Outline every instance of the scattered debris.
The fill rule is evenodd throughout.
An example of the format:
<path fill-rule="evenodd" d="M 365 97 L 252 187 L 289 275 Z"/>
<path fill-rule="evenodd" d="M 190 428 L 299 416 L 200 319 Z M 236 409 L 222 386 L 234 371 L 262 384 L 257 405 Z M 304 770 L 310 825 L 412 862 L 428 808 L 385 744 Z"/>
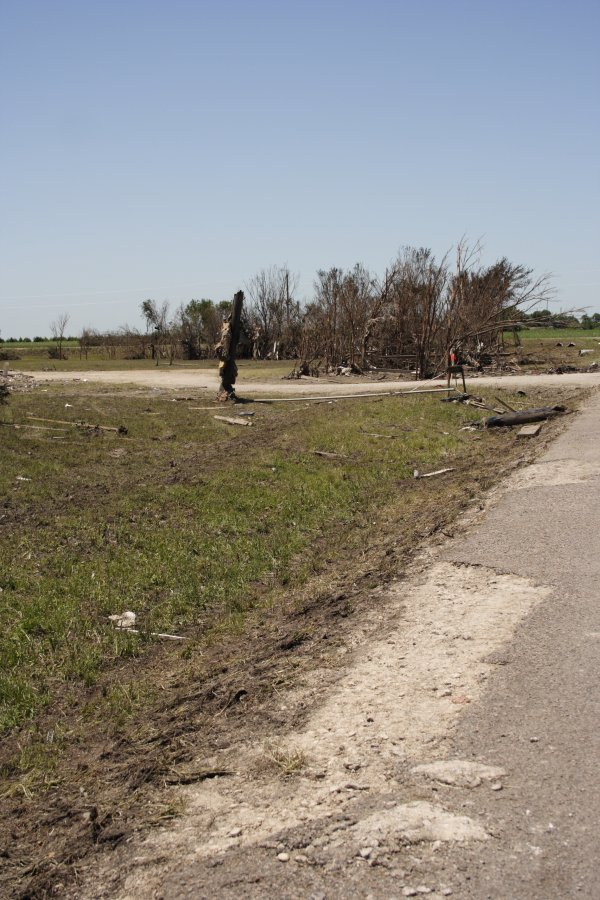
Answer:
<path fill-rule="evenodd" d="M 582 356 L 590 354 L 594 352 L 593 349 L 580 349 L 579 352 L 579 356 Z"/>
<path fill-rule="evenodd" d="M 121 614 L 108 615 L 108 619 L 113 622 L 116 628 L 125 629 L 133 628 L 136 623 L 136 614 L 131 611 L 127 610 Z"/>
<path fill-rule="evenodd" d="M 368 436 L 371 436 L 377 438 L 395 439 L 398 435 L 390 434 L 385 434 L 375 433 L 364 431 L 361 427 L 360 432 Z"/>
<path fill-rule="evenodd" d="M 194 772 L 180 773 L 175 770 L 164 778 L 164 783 L 168 785 L 187 785 L 196 783 L 215 778 L 234 775 L 233 771 L 216 769 L 208 769 Z"/>
<path fill-rule="evenodd" d="M 117 629 L 125 632 L 150 636 L 168 640 L 180 641 L 185 640 L 185 637 L 163 633 L 149 632 L 144 632 L 134 627 L 136 623 L 136 614 L 129 610 L 127 610 L 121 614 L 109 615 L 108 618 L 114 625 Z"/>
<path fill-rule="evenodd" d="M 516 412 L 518 411 L 513 408 L 515 407 L 510 406 L 507 402 L 500 398 L 495 396 L 494 400 L 507 409 L 512 412 Z"/>
<path fill-rule="evenodd" d="M 442 399 L 441 402 L 461 403 L 501 414 L 503 411 L 490 406 L 484 402 L 481 398 L 476 397 L 467 393 L 462 393 L 455 396 Z"/>
<path fill-rule="evenodd" d="M 542 425 L 540 423 L 536 424 L 525 425 L 521 428 L 517 434 L 517 437 L 521 438 L 522 437 L 534 437 L 538 435 L 542 429 Z"/>
<path fill-rule="evenodd" d="M 566 411 L 566 408 L 562 404 L 551 407 L 536 408 L 503 414 L 491 417 L 486 420 L 486 427 L 495 427 L 519 425 L 546 420 Z"/>
<path fill-rule="evenodd" d="M 127 435 L 128 431 L 127 427 L 123 425 L 116 426 L 106 426 L 78 421 L 59 420 L 35 416 L 30 415 L 27 417 L 34 421 L 39 421 L 70 426 L 92 431 L 113 432 L 122 435 Z"/>
<path fill-rule="evenodd" d="M 214 415 L 213 418 L 224 422 L 233 425 L 250 426 L 254 424 L 252 422 L 238 417 L 230 417 L 219 415 Z"/>
<path fill-rule="evenodd" d="M 413 473 L 415 479 L 427 478 L 436 476 L 444 474 L 450 472 L 455 471 L 455 467 L 449 467 L 427 473 L 421 473 L 416 468 Z"/>
<path fill-rule="evenodd" d="M 338 401 L 352 399 L 367 399 L 376 397 L 401 396 L 408 396 L 421 394 L 444 393 L 455 390 L 453 388 L 439 387 L 440 388 L 402 390 L 379 392 L 371 392 L 356 394 L 340 394 L 333 396 L 307 397 L 299 395 L 295 397 L 253 398 L 251 402 L 258 403 L 297 402 L 311 402 Z"/>
<path fill-rule="evenodd" d="M 152 435 L 151 440 L 162 442 L 166 441 L 175 440 L 177 435 L 173 432 L 167 432 L 160 435 Z"/>
<path fill-rule="evenodd" d="M 24 428 L 32 430 L 39 430 L 57 432 L 62 435 L 66 434 L 66 430 L 45 426 L 30 425 L 26 423 L 16 423 L 0 422 L 0 424 L 6 427 L 10 427 L 14 428 L 18 430 Z"/>

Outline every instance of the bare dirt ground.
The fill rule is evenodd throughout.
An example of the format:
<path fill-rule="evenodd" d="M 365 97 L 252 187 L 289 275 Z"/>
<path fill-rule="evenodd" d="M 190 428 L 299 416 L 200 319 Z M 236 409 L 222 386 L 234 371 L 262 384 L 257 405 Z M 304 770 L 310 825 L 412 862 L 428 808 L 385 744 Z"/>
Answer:
<path fill-rule="evenodd" d="M 400 390 L 420 390 L 445 386 L 445 380 L 433 380 L 425 382 L 398 380 L 388 377 L 383 380 L 361 376 L 345 377 L 304 378 L 298 380 L 272 379 L 244 381 L 243 371 L 238 378 L 236 389 L 241 396 L 267 395 L 288 396 L 315 396 L 381 392 Z M 205 390 L 216 393 L 219 384 L 217 373 L 203 370 L 185 370 L 178 368 L 161 367 L 153 370 L 57 372 L 30 373 L 37 382 L 62 382 L 85 381 L 110 385 L 135 384 L 145 388 Z M 501 386 L 511 389 L 524 389 L 532 385 L 543 387 L 587 386 L 592 387 L 600 385 L 600 372 L 594 373 L 571 373 L 563 375 L 540 375 L 486 376 L 468 377 L 468 386 L 475 391 L 477 386 Z"/>
<path fill-rule="evenodd" d="M 301 672 L 292 688 L 271 698 L 273 718 L 262 728 L 255 723 L 242 740 L 217 746 L 212 757 L 197 762 L 214 776 L 179 790 L 183 814 L 170 826 L 131 840 L 82 874 L 77 897 L 146 898 L 386 898 L 421 895 L 508 898 L 594 897 L 599 875 L 593 852 L 595 828 L 586 828 L 598 811 L 597 785 L 580 745 L 593 754 L 595 718 L 587 697 L 597 656 L 593 585 L 598 576 L 598 497 L 600 470 L 597 439 L 600 406 L 596 400 L 535 465 L 512 476 L 444 544 L 424 549 L 404 578 L 372 590 L 368 616 L 355 623 L 338 649 L 338 664 Z M 571 655 L 582 640 L 585 647 L 580 662 Z M 503 667 L 522 654 L 514 674 Z M 555 779 L 564 783 L 559 809 Z"/>

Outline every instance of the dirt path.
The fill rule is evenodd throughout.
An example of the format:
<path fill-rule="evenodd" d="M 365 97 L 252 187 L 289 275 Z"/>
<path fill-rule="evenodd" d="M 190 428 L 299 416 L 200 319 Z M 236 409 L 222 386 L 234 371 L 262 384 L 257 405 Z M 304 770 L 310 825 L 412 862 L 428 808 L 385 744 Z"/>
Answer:
<path fill-rule="evenodd" d="M 593 587 L 598 577 L 599 403 L 597 398 L 539 462 L 509 479 L 463 535 L 421 556 L 404 579 L 372 595 L 372 617 L 358 626 L 344 653 L 334 685 L 329 672 L 315 671 L 278 699 L 285 719 L 303 711 L 303 724 L 290 733 L 259 734 L 242 746 L 224 747 L 209 764 L 230 774 L 181 790 L 186 812 L 173 825 L 116 851 L 112 866 L 78 889 L 78 897 L 159 898 L 374 898 L 410 896 L 523 897 L 592 896 L 597 879 L 590 829 L 577 855 L 588 867 L 561 869 L 561 879 L 545 878 L 544 869 L 569 856 L 553 833 L 559 819 L 563 844 L 584 837 L 585 825 L 598 812 L 598 798 L 578 770 L 587 771 L 576 742 L 595 743 L 595 718 L 587 719 L 580 735 L 569 715 L 573 677 L 582 692 L 591 690 L 591 662 L 597 662 L 597 627 L 594 623 Z M 549 694 L 527 681 L 553 672 L 548 661 L 531 674 L 526 652 L 512 679 L 502 681 L 510 648 L 524 643 L 539 661 L 538 637 L 548 658 L 569 659 L 560 647 L 584 641 L 586 656 L 552 676 L 551 696 L 567 695 L 554 725 L 544 730 Z M 576 833 L 567 837 L 569 807 L 551 814 L 555 771 L 576 794 Z M 556 604 L 569 589 L 571 593 L 555 626 Z"/>
<path fill-rule="evenodd" d="M 421 382 L 386 379 L 382 381 L 363 378 L 311 378 L 291 381 L 284 379 L 244 380 L 243 373 L 238 379 L 237 389 L 240 395 L 246 397 L 258 395 L 297 396 L 311 396 L 338 395 L 399 390 L 423 389 L 445 386 L 445 380 Z M 205 370 L 185 370 L 178 368 L 162 367 L 150 370 L 97 371 L 65 372 L 40 372 L 28 373 L 39 382 L 88 382 L 117 385 L 132 384 L 148 388 L 159 388 L 164 390 L 183 389 L 198 391 L 216 392 L 218 387 L 217 373 Z M 468 389 L 477 390 L 477 386 L 493 386 L 516 390 L 535 385 L 542 387 L 571 385 L 592 387 L 600 385 L 600 372 L 594 373 L 574 373 L 563 375 L 527 375 L 492 377 L 485 376 L 468 379 Z"/>

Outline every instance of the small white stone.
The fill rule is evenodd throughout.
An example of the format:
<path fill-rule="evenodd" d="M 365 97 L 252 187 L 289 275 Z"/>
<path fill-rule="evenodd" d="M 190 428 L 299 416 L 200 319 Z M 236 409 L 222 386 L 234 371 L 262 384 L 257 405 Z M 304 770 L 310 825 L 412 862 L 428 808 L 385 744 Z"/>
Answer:
<path fill-rule="evenodd" d="M 402 889 L 402 894 L 406 897 L 410 897 L 417 896 L 417 890 L 408 886 L 407 886 Z"/>
<path fill-rule="evenodd" d="M 360 849 L 360 856 L 364 859 L 368 859 L 372 853 L 374 848 L 370 847 L 365 847 Z"/>
<path fill-rule="evenodd" d="M 290 858 L 288 853 L 286 852 L 282 852 L 277 855 L 277 859 L 282 862 L 288 862 Z"/>
<path fill-rule="evenodd" d="M 238 837 L 242 834 L 242 830 L 239 826 L 235 828 L 231 829 L 228 834 L 229 837 L 233 838 Z"/>
<path fill-rule="evenodd" d="M 504 788 L 501 782 L 496 782 L 492 784 L 491 783 L 490 787 L 492 791 L 500 791 Z"/>

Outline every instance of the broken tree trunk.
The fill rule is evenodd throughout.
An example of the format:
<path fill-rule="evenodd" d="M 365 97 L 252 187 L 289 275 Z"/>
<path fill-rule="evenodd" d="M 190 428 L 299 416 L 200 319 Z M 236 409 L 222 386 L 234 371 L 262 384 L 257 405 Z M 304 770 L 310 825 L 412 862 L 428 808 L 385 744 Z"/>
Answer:
<path fill-rule="evenodd" d="M 222 401 L 231 400 L 235 402 L 236 398 L 234 386 L 238 372 L 235 360 L 237 344 L 239 339 L 241 324 L 241 315 L 244 296 L 243 291 L 239 291 L 234 295 L 231 314 L 224 324 L 220 344 L 220 362 L 219 366 L 220 384 L 218 399 Z"/>
<path fill-rule="evenodd" d="M 487 427 L 507 426 L 524 425 L 524 424 L 546 420 L 566 411 L 565 407 L 561 405 L 551 407 L 547 407 L 525 410 L 518 412 L 502 414 L 488 418 L 485 423 Z"/>

